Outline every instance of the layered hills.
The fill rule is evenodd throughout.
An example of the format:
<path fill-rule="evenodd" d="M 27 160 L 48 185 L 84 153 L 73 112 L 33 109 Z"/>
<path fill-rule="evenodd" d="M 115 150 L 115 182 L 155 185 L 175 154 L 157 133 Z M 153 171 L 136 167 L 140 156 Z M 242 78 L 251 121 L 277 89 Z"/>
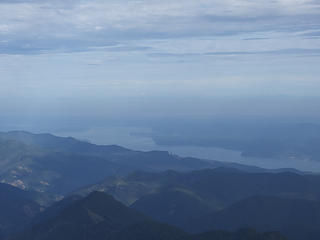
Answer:
<path fill-rule="evenodd" d="M 153 171 L 162 171 L 170 169 L 181 171 L 189 171 L 199 169 L 227 166 L 254 171 L 263 169 L 238 164 L 226 163 L 215 161 L 208 161 L 192 158 L 184 158 L 162 151 L 155 151 L 147 152 L 135 151 L 113 145 L 109 146 L 96 145 L 69 137 L 59 137 L 49 134 L 33 134 L 28 132 L 18 131 L 12 132 L 0 133 L 0 182 L 7 183 L 20 188 L 60 195 L 65 195 L 78 188 L 98 182 L 109 176 L 118 175 L 125 175 L 135 170 Z"/>
<path fill-rule="evenodd" d="M 159 173 L 141 172 L 136 172 L 125 177 L 109 178 L 98 184 L 82 189 L 76 193 L 85 195 L 89 192 L 95 190 L 104 191 L 115 196 L 119 200 L 131 207 L 158 221 L 176 226 L 188 232 L 200 232 L 223 229 L 234 231 L 241 228 L 252 228 L 262 231 L 280 231 L 291 239 L 299 239 L 307 235 L 309 240 L 316 240 L 320 235 L 319 221 L 320 217 L 320 193 L 319 189 L 320 179 L 319 175 L 298 174 L 285 172 L 281 173 L 268 173 L 264 172 L 256 173 L 244 172 L 236 169 L 218 168 L 184 172 L 168 171 Z"/>
<path fill-rule="evenodd" d="M 234 233 L 225 231 L 214 231 L 196 235 L 189 234 L 175 227 L 155 221 L 145 216 L 138 212 L 123 205 L 110 196 L 100 192 L 93 192 L 86 197 L 81 199 L 75 200 L 67 205 L 54 215 L 50 217 L 48 214 L 48 219 L 28 229 L 13 239 L 20 240 L 48 240 L 59 239 L 108 240 L 147 240 L 151 239 L 156 240 L 183 240 L 187 239 L 194 240 L 202 240 L 206 239 L 217 240 L 282 240 L 286 239 L 281 234 L 274 232 L 260 233 L 248 229 L 239 231 Z"/>
<path fill-rule="evenodd" d="M 144 152 L 131 150 L 117 146 L 101 146 L 69 138 L 56 137 L 50 134 L 34 134 L 26 132 L 0 133 L 0 220 L 0 239 L 38 240 L 65 239 L 142 240 L 147 239 L 186 240 L 280 240 L 285 239 L 279 232 L 283 233 L 288 239 L 297 240 L 303 239 L 316 240 L 320 237 L 320 175 L 305 173 L 290 169 L 269 170 L 243 165 L 213 161 L 206 161 L 194 158 L 184 158 L 161 151 Z"/>
<path fill-rule="evenodd" d="M 17 231 L 22 230 L 31 219 L 37 215 L 41 211 L 41 207 L 36 201 L 33 194 L 24 191 L 6 184 L 0 184 L 0 239 L 3 239 L 7 236 Z"/>

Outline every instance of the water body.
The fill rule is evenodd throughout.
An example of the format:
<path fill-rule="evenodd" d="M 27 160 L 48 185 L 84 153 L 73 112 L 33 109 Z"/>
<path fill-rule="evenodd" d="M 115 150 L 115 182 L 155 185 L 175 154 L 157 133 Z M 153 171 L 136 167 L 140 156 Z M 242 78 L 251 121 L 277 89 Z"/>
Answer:
<path fill-rule="evenodd" d="M 283 168 L 295 168 L 304 171 L 320 172 L 320 162 L 311 161 L 306 159 L 273 158 L 264 158 L 246 157 L 241 155 L 241 152 L 232 150 L 212 147 L 184 146 L 167 146 L 157 145 L 149 135 L 147 134 L 151 132 L 151 129 L 145 128 L 123 127 L 99 127 L 95 128 L 92 128 L 88 130 L 64 132 L 56 132 L 55 134 L 59 136 L 70 136 L 82 140 L 97 144 L 106 145 L 117 145 L 136 150 L 146 151 L 159 150 L 166 151 L 184 157 L 193 157 L 210 160 L 216 160 L 226 162 L 232 162 L 256 166 L 270 169 Z M 139 134 L 132 134 L 134 133 L 141 133 Z"/>

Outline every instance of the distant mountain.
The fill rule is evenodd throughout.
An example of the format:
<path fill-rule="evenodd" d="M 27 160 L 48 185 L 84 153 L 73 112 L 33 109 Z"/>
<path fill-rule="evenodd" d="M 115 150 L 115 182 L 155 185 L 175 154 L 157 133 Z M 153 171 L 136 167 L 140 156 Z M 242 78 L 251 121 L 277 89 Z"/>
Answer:
<path fill-rule="evenodd" d="M 67 152 L 71 153 L 75 152 L 93 155 L 102 156 L 100 155 L 110 154 L 118 152 L 131 151 L 116 145 L 105 146 L 101 146 L 92 144 L 82 141 L 77 140 L 71 137 L 58 137 L 51 134 L 34 134 L 24 131 L 13 131 L 5 133 L 4 132 L 0 133 L 0 138 L 21 142 L 30 146 L 37 146 L 38 148 L 45 149 L 51 151 Z"/>
<path fill-rule="evenodd" d="M 207 202 L 203 200 L 197 195 L 190 191 L 187 191 L 183 189 L 179 190 L 177 189 L 175 190 L 166 190 L 156 193 L 151 194 L 144 196 L 131 205 L 131 207 L 139 211 L 147 214 L 157 220 L 163 222 L 174 225 L 179 226 L 183 225 L 183 223 L 189 219 L 194 218 L 200 217 L 212 211 L 213 209 Z"/>
<path fill-rule="evenodd" d="M 112 195 L 117 199 L 127 205 L 135 204 L 136 207 L 142 199 L 145 209 L 150 208 L 154 211 L 158 210 L 160 214 L 154 214 L 159 216 L 167 210 L 156 204 L 166 200 L 170 206 L 171 199 L 177 199 L 171 195 L 177 194 L 176 198 L 182 197 L 190 199 L 187 201 L 197 201 L 198 204 L 204 204 L 203 208 L 211 207 L 212 210 L 218 210 L 226 207 L 238 201 L 257 195 L 261 195 L 280 196 L 286 198 L 298 198 L 310 200 L 320 200 L 320 190 L 318 187 L 320 184 L 320 175 L 303 175 L 285 172 L 281 173 L 269 173 L 265 172 L 255 173 L 246 172 L 231 168 L 218 168 L 214 169 L 206 169 L 188 172 L 164 171 L 166 172 L 149 172 L 137 171 L 125 177 L 110 177 L 99 183 L 81 189 L 75 192 L 75 194 L 85 195 L 95 190 L 102 191 Z"/>
<path fill-rule="evenodd" d="M 241 230 L 235 233 L 224 231 L 212 232 L 196 235 L 191 235 L 184 232 L 175 227 L 154 221 L 147 217 L 123 205 L 104 193 L 94 192 L 87 197 L 80 199 L 69 199 L 67 204 L 63 203 L 64 207 L 47 219 L 28 229 L 13 239 L 18 240 L 53 240 L 57 239 L 62 240 L 66 239 L 89 240 L 161 240 L 204 240 L 208 239 L 213 240 L 286 240 L 279 233 L 258 233 L 253 230 Z"/>
<path fill-rule="evenodd" d="M 74 195 L 73 196 L 67 197 L 55 202 L 51 205 L 47 207 L 42 211 L 35 216 L 28 224 L 27 227 L 29 228 L 38 224 L 46 221 L 57 216 L 61 213 L 62 210 L 71 205 L 77 200 L 81 199 L 82 197 Z"/>
<path fill-rule="evenodd" d="M 225 231 L 212 231 L 194 235 L 192 235 L 188 238 L 183 239 L 185 240 L 286 240 L 286 239 L 283 235 L 278 232 L 268 232 L 260 233 L 252 229 L 248 228 L 246 229 L 241 229 L 235 232 Z"/>
<path fill-rule="evenodd" d="M 33 195 L 29 193 L 19 189 L 6 184 L 0 184 L 0 239 L 6 239 L 7 236 L 15 232 L 23 229 L 41 210 L 41 206 L 33 200 Z"/>
<path fill-rule="evenodd" d="M 242 119 L 232 120 L 222 119 L 220 120 L 199 120 L 196 122 L 193 120 L 181 122 L 167 122 L 159 124 L 159 126 L 154 127 L 150 136 L 158 145 L 167 146 L 190 146 L 213 147 L 228 149 L 242 152 L 242 156 L 262 158 L 270 158 L 281 157 L 299 159 L 303 160 L 307 159 L 315 161 L 320 161 L 320 124 L 306 123 L 280 122 L 262 119 Z"/>
<path fill-rule="evenodd" d="M 112 234 L 108 239 L 109 240 L 152 240 L 184 240 L 189 235 L 179 229 L 166 224 L 160 223 L 153 221 L 146 221 L 127 227 L 120 231 Z"/>
<path fill-rule="evenodd" d="M 80 141 L 70 137 L 66 138 L 62 137 L 57 137 L 50 134 L 36 134 L 20 131 L 13 131 L 15 132 L 0 133 L 0 182 L 7 183 L 23 189 L 28 189 L 60 195 L 64 195 L 81 187 L 98 182 L 109 176 L 116 175 L 125 175 L 134 170 L 155 171 L 162 171 L 170 169 L 180 171 L 188 171 L 206 168 L 224 167 L 228 166 L 249 171 L 265 171 L 262 169 L 238 164 L 226 163 L 215 161 L 210 162 L 193 158 L 183 158 L 161 151 L 154 151 L 148 152 L 134 151 L 117 146 L 102 146 Z"/>
<path fill-rule="evenodd" d="M 263 231 L 279 231 L 285 234 L 290 239 L 298 240 L 302 239 L 315 240 L 320 238 L 320 192 L 318 187 L 320 183 L 320 175 L 302 175 L 291 173 L 247 173 L 232 169 L 214 169 L 212 170 L 203 170 L 186 173 L 167 172 L 161 174 L 145 173 L 139 172 L 128 177 L 128 184 L 137 183 L 148 185 L 159 184 L 156 188 L 134 202 L 131 207 L 159 221 L 175 225 L 187 231 L 203 232 L 204 231 L 224 229 L 233 231 L 244 227 L 248 227 Z"/>
<path fill-rule="evenodd" d="M 285 199 L 277 197 L 267 196 L 255 196 L 238 202 L 220 211 L 214 212 L 198 219 L 192 219 L 184 228 L 199 232 L 215 229 L 219 229 L 234 230 L 245 227 L 250 227 L 262 231 L 279 231 L 285 234 L 289 239 L 298 240 L 305 239 L 312 240 L 316 240 L 320 238 L 320 201 L 310 201 L 302 199 Z"/>
<path fill-rule="evenodd" d="M 206 232 L 201 234 L 197 234 L 191 235 L 183 234 L 175 229 L 168 230 L 168 226 L 163 224 L 154 224 L 146 223 L 144 224 L 139 224 L 132 227 L 126 229 L 118 234 L 114 236 L 116 238 L 111 237 L 110 240 L 168 240 L 286 240 L 288 239 L 278 232 L 267 232 L 261 233 L 256 231 L 252 229 L 241 229 L 235 232 L 227 231 L 214 231 Z"/>
<path fill-rule="evenodd" d="M 101 239 L 110 239 L 114 240 L 127 239 L 146 239 L 164 240 L 166 236 L 174 240 L 186 235 L 185 233 L 173 227 L 163 224 L 156 223 L 148 218 L 132 209 L 126 207 L 112 198 L 112 197 L 100 192 L 93 192 L 87 197 L 73 202 L 61 210 L 59 214 L 48 220 L 38 224 L 23 233 L 15 239 L 24 240 L 49 240 L 57 239 L 62 240 L 79 239 L 77 240 L 86 239 L 90 240 Z"/>
<path fill-rule="evenodd" d="M 137 171 L 125 177 L 110 178 L 98 184 L 82 189 L 76 193 L 85 195 L 94 190 L 105 191 L 129 206 L 158 221 L 179 227 L 187 231 L 201 232 L 205 231 L 225 229 L 234 231 L 240 228 L 248 227 L 263 231 L 280 231 L 286 234 L 290 239 L 299 240 L 306 236 L 308 240 L 320 239 L 320 232 L 318 228 L 320 224 L 320 188 L 320 175 L 315 175 L 288 173 L 251 173 L 229 168 L 217 168 L 185 172 L 168 171 L 155 173 Z"/>

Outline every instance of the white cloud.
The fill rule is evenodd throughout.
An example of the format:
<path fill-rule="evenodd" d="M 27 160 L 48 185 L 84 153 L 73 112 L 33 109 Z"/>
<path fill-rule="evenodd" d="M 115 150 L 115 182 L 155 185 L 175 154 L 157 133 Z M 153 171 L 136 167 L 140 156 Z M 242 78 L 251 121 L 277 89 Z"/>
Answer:
<path fill-rule="evenodd" d="M 320 42 L 316 35 L 320 32 L 320 14 L 319 1 L 295 0 L 180 0 L 74 0 L 67 1 L 56 0 L 0 1 L 0 55 L 4 56 L 1 61 L 3 69 L 3 85 L 14 87 L 17 81 L 24 81 L 47 94 L 48 88 L 60 91 L 59 86 L 64 82 L 71 83 L 68 88 L 70 92 L 81 82 L 86 86 L 82 92 L 86 93 L 88 79 L 92 79 L 95 91 L 101 90 L 100 85 L 106 78 L 108 87 L 112 78 L 123 82 L 125 86 L 118 84 L 120 93 L 125 87 L 124 95 L 130 94 L 142 81 L 150 90 L 156 81 L 161 82 L 170 81 L 163 89 L 168 89 L 171 81 L 201 81 L 206 84 L 214 79 L 225 79 L 238 76 L 251 82 L 258 76 L 263 75 L 268 79 L 275 77 L 279 80 L 284 75 L 289 83 L 292 76 L 304 76 L 308 79 L 313 78 L 318 72 Z M 16 55 L 24 55 L 22 60 L 15 59 Z M 200 92 L 204 89 L 210 89 L 199 84 Z M 18 61 L 19 66 L 7 66 Z M 189 91 L 195 90 L 193 86 L 188 86 Z M 58 56 L 66 52 L 66 56 Z M 17 67 L 22 74 L 17 73 Z M 285 92 L 283 87 L 280 92 Z"/>
<path fill-rule="evenodd" d="M 9 35 L 16 39 L 23 39 L 27 37 L 42 38 L 73 38 L 90 39 L 90 35 L 96 37 L 117 39 L 121 37 L 130 38 L 155 38 L 159 37 L 196 36 L 224 34 L 233 34 L 241 32 L 280 30 L 293 30 L 297 27 L 304 29 L 319 27 L 317 21 L 320 17 L 319 5 L 316 1 L 298 0 L 281 0 L 271 1 L 259 0 L 255 1 L 247 0 L 227 0 L 223 1 L 213 0 L 177 0 L 173 1 L 165 0 L 131 1 L 127 0 L 117 1 L 113 0 L 107 1 L 90 1 L 28 1 L 17 3 L 6 1 L 0 1 L 0 16 L 1 22 L 0 33 L 4 36 Z"/>

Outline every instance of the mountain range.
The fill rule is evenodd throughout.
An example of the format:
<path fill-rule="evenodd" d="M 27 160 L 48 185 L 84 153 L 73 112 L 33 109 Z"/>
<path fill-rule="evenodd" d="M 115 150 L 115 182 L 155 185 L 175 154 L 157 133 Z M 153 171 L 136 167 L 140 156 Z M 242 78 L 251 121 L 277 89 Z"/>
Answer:
<path fill-rule="evenodd" d="M 256 195 L 267 195 L 289 198 L 300 198 L 308 200 L 320 200 L 320 190 L 318 187 L 320 183 L 320 175 L 314 174 L 301 174 L 289 172 L 269 173 L 271 172 L 247 172 L 232 168 L 216 168 L 214 169 L 205 169 L 185 172 L 181 172 L 170 170 L 162 172 L 154 172 L 136 171 L 124 177 L 119 176 L 109 177 L 99 183 L 79 189 L 73 194 L 85 195 L 92 191 L 104 191 L 112 195 L 117 199 L 125 204 L 130 205 L 134 202 L 147 196 L 159 195 L 165 192 L 170 192 L 174 191 L 204 201 L 207 205 L 216 210 L 223 208 L 237 201 Z"/>
<path fill-rule="evenodd" d="M 17 231 L 22 230 L 25 225 L 34 217 L 41 211 L 41 205 L 37 204 L 34 198 L 33 194 L 24 191 L 12 186 L 5 184 L 0 184 L 0 239 Z"/>
<path fill-rule="evenodd" d="M 98 184 L 81 189 L 75 193 L 84 196 L 94 190 L 105 191 L 132 208 L 158 221 L 179 227 L 187 232 L 200 232 L 223 229 L 234 231 L 241 228 L 252 228 L 262 231 L 280 231 L 291 239 L 299 239 L 307 235 L 309 240 L 315 240 L 319 238 L 320 234 L 319 222 L 320 218 L 320 192 L 318 187 L 320 182 L 320 175 L 290 173 L 286 172 L 280 173 L 268 173 L 264 172 L 256 173 L 246 172 L 230 168 L 216 168 L 185 172 L 168 171 L 159 173 L 141 172 L 135 172 L 125 177 L 108 178 Z"/>
<path fill-rule="evenodd" d="M 113 145 L 107 146 L 97 145 L 82 141 L 69 137 L 59 137 L 49 134 L 34 134 L 22 131 L 12 131 L 14 132 L 0 133 L 0 182 L 7 183 L 22 189 L 27 189 L 59 195 L 64 195 L 78 188 L 98 182 L 109 176 L 118 175 L 125 175 L 135 170 L 154 171 L 162 171 L 170 169 L 181 171 L 188 171 L 205 168 L 226 167 L 232 167 L 249 171 L 264 171 L 264 169 L 239 164 L 227 163 L 216 161 L 208 161 L 192 158 L 183 158 L 164 151 L 158 151 L 144 152 L 131 150 L 118 146 Z"/>
<path fill-rule="evenodd" d="M 61 239 L 98 240 L 102 239 L 109 240 L 150 240 L 183 240 L 187 239 L 194 240 L 202 240 L 206 239 L 217 240 L 250 240 L 284 240 L 285 238 L 280 233 L 274 232 L 259 233 L 248 229 L 239 231 L 235 233 L 225 231 L 211 232 L 197 235 L 189 234 L 175 227 L 155 221 L 132 209 L 127 207 L 119 202 L 109 195 L 99 192 L 93 192 L 86 197 L 72 201 L 58 212 L 51 216 L 49 214 L 47 220 L 44 221 L 27 229 L 12 239 L 19 240 L 48 240 Z"/>
<path fill-rule="evenodd" d="M 283 169 L 269 170 L 251 166 L 190 158 L 184 158 L 161 151 L 144 152 L 131 150 L 117 146 L 101 146 L 69 138 L 57 137 L 50 134 L 34 134 L 25 132 L 0 133 L 0 231 L 0 240 L 15 240 L 85 239 L 118 240 L 126 239 L 137 240 L 152 239 L 185 240 L 281 240 L 285 239 L 296 240 L 304 239 L 317 240 L 320 236 L 320 191 L 318 187 L 320 183 L 320 175 L 302 172 L 292 169 Z"/>

